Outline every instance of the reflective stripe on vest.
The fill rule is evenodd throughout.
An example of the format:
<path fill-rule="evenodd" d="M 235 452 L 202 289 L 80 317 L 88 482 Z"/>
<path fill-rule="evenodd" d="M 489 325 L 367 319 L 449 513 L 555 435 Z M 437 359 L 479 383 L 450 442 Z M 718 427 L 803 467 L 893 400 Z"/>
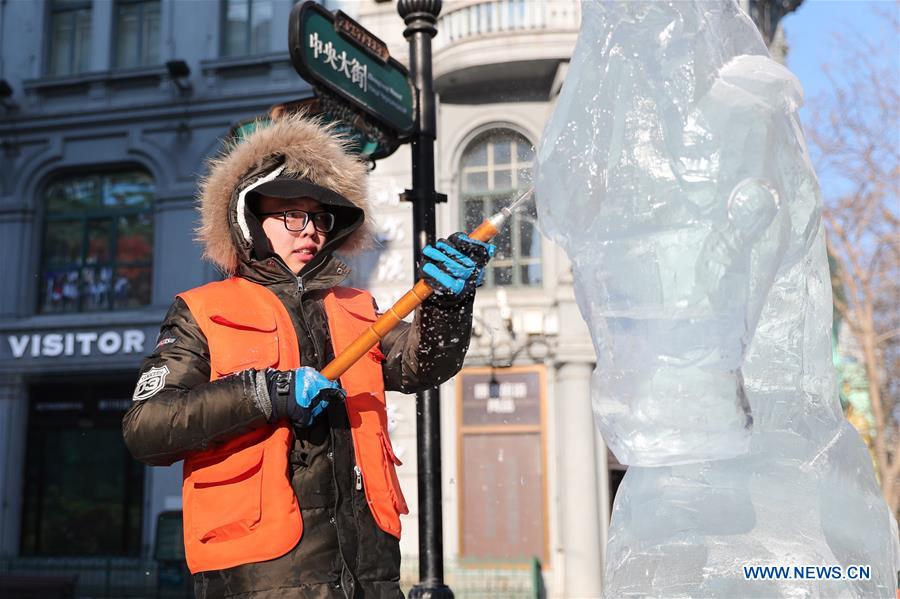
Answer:
<path fill-rule="evenodd" d="M 300 539 L 303 528 L 298 504 L 288 476 L 288 455 L 293 441 L 290 427 L 283 423 L 242 435 L 217 448 L 195 454 L 184 461 L 183 502 L 186 561 L 192 573 L 226 568 L 280 557 L 292 549 Z M 301 366 L 296 332 L 284 305 L 270 290 L 239 277 L 203 286 L 180 294 L 206 337 L 210 349 L 211 380 L 242 370 L 273 368 L 288 370 Z M 380 361 L 362 358 L 340 380 L 349 397 L 346 404 L 358 464 L 362 472 L 366 496 L 378 527 L 400 538 L 399 513 L 408 513 L 394 468 L 396 461 L 387 434 L 383 379 Z M 371 296 L 363 291 L 339 287 L 326 295 L 325 308 L 336 355 L 376 318 Z"/>

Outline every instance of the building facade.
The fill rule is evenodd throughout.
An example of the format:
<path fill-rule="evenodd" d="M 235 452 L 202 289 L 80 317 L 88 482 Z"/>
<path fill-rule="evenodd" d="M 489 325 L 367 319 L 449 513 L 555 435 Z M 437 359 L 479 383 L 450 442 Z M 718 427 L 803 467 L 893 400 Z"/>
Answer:
<path fill-rule="evenodd" d="M 154 347 L 160 322 L 176 293 L 219 277 L 192 240 L 197 218 L 194 205 L 197 178 L 236 122 L 264 113 L 273 104 L 311 94 L 309 86 L 296 75 L 288 59 L 286 25 L 292 4 L 289 0 L 85 0 L 0 2 L 0 77 L 5 85 L 0 113 L 0 242 L 6 257 L 0 270 L 5 282 L 0 300 L 0 555 L 8 557 L 107 556 L 138 557 L 152 554 L 156 515 L 180 507 L 180 467 L 146 468 L 129 458 L 121 439 L 121 417 L 129 405 L 140 360 Z"/>
<path fill-rule="evenodd" d="M 181 467 L 147 468 L 130 459 L 121 440 L 120 419 L 130 402 L 139 362 L 155 346 L 158 326 L 175 294 L 219 277 L 194 244 L 196 179 L 235 123 L 265 113 L 271 105 L 312 95 L 292 68 L 287 51 L 287 26 L 292 0 L 0 0 L 0 247 L 4 253 L 0 299 L 0 557 L 10 560 L 147 559 L 155 553 L 158 515 L 180 509 Z M 575 303 L 570 268 L 564 253 L 538 234 L 532 209 L 518 213 L 497 241 L 499 249 L 476 300 L 475 332 L 463 372 L 441 387 L 444 543 L 450 585 L 465 584 L 455 573 L 485 563 L 516 569 L 538 559 L 548 597 L 598 597 L 611 500 L 624 472 L 594 428 L 589 389 L 595 354 Z M 438 235 L 470 229 L 529 187 L 536 145 L 563 81 L 581 21 L 578 0 L 449 0 L 444 3 L 434 44 L 434 76 L 438 94 L 437 187 L 449 200 L 438 207 Z M 352 259 L 354 285 L 370 288 L 383 308 L 408 290 L 414 268 L 411 211 L 398 197 L 410 184 L 410 151 L 405 145 L 370 172 L 370 194 L 377 220 L 377 249 Z M 413 581 L 417 548 L 415 397 L 389 393 L 390 428 L 411 513 L 404 521 L 403 553 Z M 356 0 L 325 5 L 344 10 L 389 44 L 393 56 L 408 63 L 402 23 L 392 2 Z"/>

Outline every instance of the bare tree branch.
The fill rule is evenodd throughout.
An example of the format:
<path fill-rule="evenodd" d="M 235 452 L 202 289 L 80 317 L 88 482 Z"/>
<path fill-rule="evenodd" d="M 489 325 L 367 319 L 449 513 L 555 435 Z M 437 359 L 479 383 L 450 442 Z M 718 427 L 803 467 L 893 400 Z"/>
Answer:
<path fill-rule="evenodd" d="M 884 497 L 895 514 L 900 513 L 900 424 L 897 419 L 900 361 L 900 233 L 900 88 L 895 40 L 900 32 L 897 2 L 877 9 L 880 21 L 888 26 L 894 37 L 849 31 L 834 36 L 835 46 L 844 56 L 838 61 L 822 67 L 831 87 L 811 102 L 811 117 L 806 125 L 810 150 L 822 184 L 823 219 L 826 229 L 828 251 L 836 267 L 832 273 L 835 309 L 852 336 L 859 353 L 853 357 L 864 365 L 874 427 L 871 433 L 872 448 Z"/>

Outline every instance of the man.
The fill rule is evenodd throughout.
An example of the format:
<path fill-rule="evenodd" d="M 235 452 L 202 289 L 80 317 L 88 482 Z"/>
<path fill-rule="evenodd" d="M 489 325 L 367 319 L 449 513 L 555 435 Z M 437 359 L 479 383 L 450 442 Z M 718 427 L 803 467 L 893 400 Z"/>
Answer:
<path fill-rule="evenodd" d="M 126 444 L 137 459 L 155 466 L 184 460 L 183 502 L 186 557 L 197 597 L 337 597 L 352 598 L 403 597 L 399 587 L 400 515 L 408 512 L 395 471 L 396 460 L 388 437 L 384 390 L 409 392 L 438 385 L 459 371 L 468 345 L 474 290 L 494 247 L 457 234 L 426 249 L 422 270 L 436 291 L 417 311 L 413 324 L 402 323 L 334 383 L 318 372 L 376 318 L 374 303 L 368 292 L 338 286 L 350 273 L 333 251 L 352 252 L 365 246 L 371 224 L 366 217 L 365 166 L 345 152 L 340 141 L 318 123 L 298 115 L 278 119 L 255 132 L 213 163 L 202 188 L 200 237 L 206 253 L 230 278 L 179 294 L 165 318 L 155 351 L 144 361 L 132 404 L 122 423 Z"/>

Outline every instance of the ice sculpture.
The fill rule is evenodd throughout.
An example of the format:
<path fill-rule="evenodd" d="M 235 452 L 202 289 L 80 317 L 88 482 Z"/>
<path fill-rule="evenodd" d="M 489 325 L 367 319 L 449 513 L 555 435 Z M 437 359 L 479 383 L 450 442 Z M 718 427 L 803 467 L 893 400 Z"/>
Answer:
<path fill-rule="evenodd" d="M 796 112 L 803 99 L 800 85 L 788 70 L 771 60 L 755 27 L 733 1 L 585 2 L 582 28 L 564 87 L 539 147 L 536 192 L 541 229 L 564 248 L 572 261 L 577 301 L 591 332 L 598 360 L 592 383 L 594 415 L 605 440 L 621 462 L 631 465 L 616 497 L 606 557 L 605 593 L 611 597 L 893 597 L 900 560 L 896 523 L 881 497 L 866 448 L 840 411 L 831 359 L 831 292 L 816 182 Z M 870 580 L 799 580 L 791 569 L 792 580 L 750 580 L 742 566 L 809 566 L 870 566 Z"/>

